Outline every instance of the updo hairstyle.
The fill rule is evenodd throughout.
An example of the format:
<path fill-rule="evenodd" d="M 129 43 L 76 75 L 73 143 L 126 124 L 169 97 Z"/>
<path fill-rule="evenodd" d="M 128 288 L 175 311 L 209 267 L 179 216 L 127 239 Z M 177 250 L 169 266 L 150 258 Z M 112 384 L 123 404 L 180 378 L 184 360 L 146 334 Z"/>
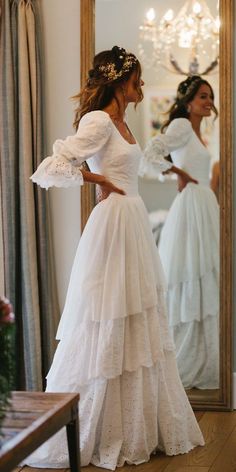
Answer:
<path fill-rule="evenodd" d="M 214 102 L 214 93 L 212 88 L 208 81 L 204 79 L 198 75 L 193 75 L 187 77 L 184 81 L 180 82 L 177 90 L 177 94 L 174 102 L 168 112 L 169 116 L 168 120 L 164 123 L 162 127 L 162 131 L 164 131 L 173 119 L 180 118 L 180 117 L 189 119 L 188 105 L 194 98 L 201 86 L 205 84 L 210 88 L 212 96 Z M 215 119 L 218 115 L 218 111 L 214 104 L 213 104 L 212 108 L 215 114 Z"/>
<path fill-rule="evenodd" d="M 89 70 L 86 84 L 83 90 L 72 99 L 80 102 L 75 112 L 75 117 L 74 126 L 77 130 L 81 117 L 87 112 L 97 110 L 101 110 L 110 104 L 115 95 L 116 89 L 129 79 L 133 72 L 137 72 L 137 83 L 138 99 L 136 104 L 142 100 L 143 96 L 140 83 L 141 73 L 141 67 L 139 62 L 135 55 L 127 52 L 124 48 L 115 46 L 110 50 L 106 50 L 99 53 L 94 57 L 92 69 Z"/>

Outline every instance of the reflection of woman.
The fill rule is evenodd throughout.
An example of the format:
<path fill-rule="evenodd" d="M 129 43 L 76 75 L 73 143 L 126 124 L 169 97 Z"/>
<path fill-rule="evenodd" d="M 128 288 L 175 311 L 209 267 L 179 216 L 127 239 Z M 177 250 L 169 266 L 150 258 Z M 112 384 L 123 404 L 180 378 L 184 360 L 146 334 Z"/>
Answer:
<path fill-rule="evenodd" d="M 198 185 L 186 182 L 181 176 L 178 177 L 179 193 L 171 206 L 166 222 L 162 231 L 159 249 L 161 258 L 168 283 L 168 293 L 169 323 L 176 346 L 177 361 L 181 379 L 186 388 L 195 387 L 205 389 L 213 389 L 219 387 L 219 331 L 218 326 L 219 304 L 219 210 L 216 198 L 209 186 L 209 177 L 210 155 L 205 146 L 200 130 L 200 125 L 203 118 L 210 116 L 212 110 L 217 114 L 214 104 L 214 96 L 211 86 L 199 76 L 193 76 L 188 78 L 179 85 L 175 102 L 170 110 L 169 119 L 166 124 L 166 133 L 153 138 L 146 150 L 146 157 L 143 174 L 148 173 L 147 163 L 153 167 L 153 161 L 161 156 L 166 155 L 170 152 L 173 163 L 186 171 L 198 180 Z"/>
<path fill-rule="evenodd" d="M 130 102 L 138 103 L 142 98 L 140 65 L 135 56 L 118 47 L 95 56 L 94 63 L 85 88 L 79 96 L 81 105 L 78 109 L 76 121 L 77 134 L 54 143 L 54 155 L 44 160 L 32 178 L 42 186 L 67 186 L 77 184 L 82 177 L 78 166 L 87 159 L 93 174 L 81 171 L 85 179 L 105 185 L 106 198 L 93 209 L 80 241 L 73 267 L 64 311 L 57 336 L 60 340 L 47 380 L 47 391 L 80 391 L 80 425 L 82 465 L 92 464 L 110 469 L 123 465 L 125 461 L 138 464 L 148 460 L 152 452 L 159 448 L 169 455 L 184 453 L 204 442 L 200 431 L 179 378 L 172 342 L 169 336 L 163 295 L 164 283 L 161 265 L 157 256 L 145 208 L 137 190 L 137 174 L 141 151 L 125 121 L 125 109 Z M 59 433 L 27 460 L 28 464 L 44 467 L 68 467 L 67 448 L 64 433 Z M 159 165 L 166 169 L 170 166 L 161 157 Z M 118 188 L 122 189 L 124 196 L 116 192 Z"/>

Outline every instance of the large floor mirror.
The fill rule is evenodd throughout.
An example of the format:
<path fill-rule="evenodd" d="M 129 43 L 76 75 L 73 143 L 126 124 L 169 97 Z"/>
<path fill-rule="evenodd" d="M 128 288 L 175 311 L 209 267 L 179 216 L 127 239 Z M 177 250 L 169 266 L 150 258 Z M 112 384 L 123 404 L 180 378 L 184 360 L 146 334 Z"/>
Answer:
<path fill-rule="evenodd" d="M 204 125 L 204 135 L 212 156 L 211 173 L 216 161 L 219 161 L 219 192 L 218 197 L 220 213 L 220 242 L 219 251 L 220 261 L 219 304 L 219 325 L 216 343 L 219 355 L 219 373 L 214 385 L 206 382 L 202 389 L 189 384 L 186 390 L 194 409 L 221 410 L 228 410 L 232 408 L 233 318 L 232 268 L 233 264 L 232 237 L 232 208 L 233 138 L 232 134 L 233 110 L 233 32 L 234 4 L 233 0 L 208 0 L 204 2 L 214 18 L 220 15 L 219 44 L 211 44 L 211 58 L 202 48 L 203 61 L 196 73 L 203 73 L 210 65 L 211 71 L 204 76 L 211 84 L 215 94 L 215 102 L 220 115 L 215 122 L 211 120 Z M 152 2 L 143 0 L 105 0 L 81 0 L 81 81 L 83 85 L 95 52 L 110 48 L 116 44 L 123 47 L 136 54 L 142 62 L 145 85 L 144 92 L 145 99 L 136 112 L 132 110 L 128 111 L 129 125 L 143 148 L 163 120 L 163 111 L 167 111 L 175 93 L 178 83 L 186 77 L 172 70 L 175 66 L 183 70 L 186 66 L 181 64 L 182 57 L 175 57 L 176 51 L 174 47 L 167 54 L 160 56 L 163 51 L 159 51 L 159 59 L 155 62 L 153 58 L 150 41 L 145 51 L 145 34 L 141 34 L 142 28 L 145 28 L 145 21 L 154 22 L 154 14 L 150 7 L 157 13 L 157 21 L 173 8 L 175 16 L 187 2 L 183 0 L 152 0 Z M 168 177 L 155 181 L 140 180 L 140 192 L 148 210 L 153 231 L 158 246 L 159 235 L 167 214 L 177 191 L 176 180 Z M 82 190 L 81 212 L 83 228 L 95 203 L 95 190 L 86 184 Z M 174 59 L 171 64 L 166 64 L 170 55 Z M 143 17 L 149 9 L 149 17 Z M 189 53 L 185 47 L 183 55 Z"/>

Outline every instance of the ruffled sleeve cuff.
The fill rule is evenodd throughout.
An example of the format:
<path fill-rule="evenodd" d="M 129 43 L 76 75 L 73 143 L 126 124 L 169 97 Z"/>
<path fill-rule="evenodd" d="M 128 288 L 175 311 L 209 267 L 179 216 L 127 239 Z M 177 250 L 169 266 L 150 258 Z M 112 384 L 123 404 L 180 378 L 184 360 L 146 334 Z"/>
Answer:
<path fill-rule="evenodd" d="M 147 145 L 145 149 L 143 157 L 141 159 L 139 170 L 139 176 L 145 178 L 151 179 L 159 177 L 161 173 L 171 168 L 174 165 L 163 157 L 169 154 L 168 148 L 165 143 L 156 139 L 152 139 Z"/>
<path fill-rule="evenodd" d="M 80 167 L 84 161 L 100 152 L 108 141 L 112 131 L 112 123 L 108 114 L 100 110 L 96 110 L 85 114 L 81 119 L 77 132 L 72 136 L 68 136 L 65 140 L 57 139 L 53 146 L 53 155 L 43 160 L 34 174 L 32 175 L 31 180 L 42 187 L 47 189 L 52 186 L 61 187 L 73 187 L 83 184 L 83 178 Z"/>
<path fill-rule="evenodd" d="M 73 187 L 83 185 L 83 176 L 79 168 L 80 165 L 76 159 L 68 159 L 64 156 L 49 156 L 43 160 L 39 166 L 36 171 L 30 178 L 33 182 L 46 189 L 53 186 L 58 187 Z"/>

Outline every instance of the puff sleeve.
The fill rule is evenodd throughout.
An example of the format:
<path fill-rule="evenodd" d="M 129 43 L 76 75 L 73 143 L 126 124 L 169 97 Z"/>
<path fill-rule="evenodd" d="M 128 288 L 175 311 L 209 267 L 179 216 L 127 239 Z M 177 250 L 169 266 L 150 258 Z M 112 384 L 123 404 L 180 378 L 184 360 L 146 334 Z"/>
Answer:
<path fill-rule="evenodd" d="M 178 118 L 171 122 L 165 134 L 159 134 L 150 140 L 147 145 L 142 156 L 139 169 L 139 176 L 146 178 L 157 178 L 161 172 L 165 171 L 171 168 L 173 164 L 165 159 L 164 157 L 168 155 L 173 151 L 182 147 L 187 143 L 190 138 L 192 131 L 192 127 L 189 120 L 185 118 Z"/>
<path fill-rule="evenodd" d="M 82 118 L 78 129 L 75 135 L 69 136 L 64 140 L 58 139 L 53 146 L 53 155 L 44 159 L 39 166 L 34 174 L 30 177 L 32 181 L 36 183 L 42 187 L 47 189 L 52 186 L 59 187 L 71 187 L 83 184 L 83 177 L 79 168 L 86 159 L 94 155 L 101 150 L 108 140 L 111 134 L 112 126 L 110 118 L 107 113 L 97 110 L 86 114 Z"/>

